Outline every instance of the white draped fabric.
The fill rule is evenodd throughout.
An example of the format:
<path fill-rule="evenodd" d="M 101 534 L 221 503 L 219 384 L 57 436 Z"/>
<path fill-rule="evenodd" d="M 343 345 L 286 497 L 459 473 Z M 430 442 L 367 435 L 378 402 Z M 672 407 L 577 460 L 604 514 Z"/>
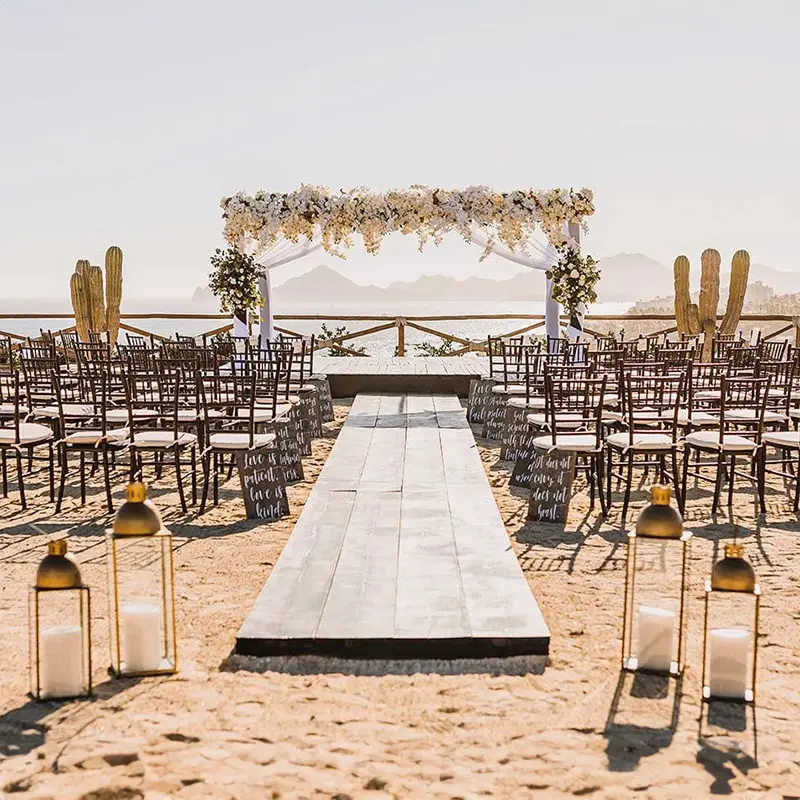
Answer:
<path fill-rule="evenodd" d="M 282 239 L 256 260 L 264 269 L 264 276 L 259 283 L 259 290 L 263 299 L 260 330 L 262 341 L 275 338 L 274 317 L 270 271 L 275 268 L 298 260 L 321 248 L 321 242 L 304 240 L 296 243 Z"/>
<path fill-rule="evenodd" d="M 540 241 L 533 239 L 527 242 L 527 253 L 518 253 L 510 250 L 501 243 L 495 242 L 492 246 L 492 253 L 504 259 L 538 271 L 546 271 L 556 264 L 559 258 L 558 253 L 548 240 Z M 559 328 L 560 306 L 552 297 L 551 281 L 547 278 L 546 285 L 545 314 L 545 330 L 548 340 L 559 338 Z M 580 309 L 575 320 L 571 320 L 567 328 L 568 337 L 572 340 L 579 339 L 582 334 L 582 323 L 586 309 Z M 471 242 L 485 249 L 488 240 L 484 232 L 478 229 L 473 229 L 470 236 Z M 579 229 L 569 229 L 573 239 L 579 236 Z"/>

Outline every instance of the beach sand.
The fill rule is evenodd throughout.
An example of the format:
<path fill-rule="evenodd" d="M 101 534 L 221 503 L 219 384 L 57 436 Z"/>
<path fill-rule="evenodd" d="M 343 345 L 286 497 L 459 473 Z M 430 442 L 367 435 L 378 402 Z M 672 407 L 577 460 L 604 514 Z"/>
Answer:
<path fill-rule="evenodd" d="M 73 491 L 58 519 L 47 515 L 53 507 L 39 501 L 23 515 L 12 498 L 0 508 L 0 788 L 6 797 L 111 800 L 115 798 L 462 798 L 485 797 L 700 798 L 722 793 L 740 797 L 786 798 L 800 796 L 799 526 L 781 486 L 769 491 L 767 523 L 755 521 L 750 491 L 739 492 L 734 510 L 711 520 L 708 490 L 692 491 L 686 522 L 693 531 L 687 669 L 682 682 L 619 675 L 624 546 L 617 509 L 604 524 L 589 509 L 584 482 L 578 480 L 567 526 L 526 523 L 526 492 L 508 488 L 509 463 L 498 462 L 499 446 L 479 439 L 479 450 L 514 549 L 552 631 L 551 658 L 447 662 L 346 662 L 315 658 L 253 659 L 230 656 L 236 632 L 277 560 L 348 411 L 346 401 L 337 402 L 336 418 L 305 463 L 307 480 L 289 489 L 292 517 L 267 525 L 245 521 L 235 478 L 227 485 L 222 504 L 199 519 L 179 515 L 171 477 L 155 484 L 152 494 L 174 536 L 181 671 L 176 676 L 111 681 L 106 673 L 108 660 L 104 529 L 107 525 L 99 482 L 93 480 L 89 503 L 81 509 Z M 67 529 L 71 546 L 93 591 L 96 698 L 89 702 L 35 703 L 27 699 L 27 591 L 50 534 Z M 700 677 L 703 580 L 736 526 L 764 589 L 759 658 L 757 724 L 752 708 L 717 702 L 701 718 Z M 635 495 L 634 513 L 647 501 L 642 490 Z M 49 536 L 33 534 L 27 523 L 36 522 Z M 120 498 L 125 483 L 121 472 L 115 497 Z"/>

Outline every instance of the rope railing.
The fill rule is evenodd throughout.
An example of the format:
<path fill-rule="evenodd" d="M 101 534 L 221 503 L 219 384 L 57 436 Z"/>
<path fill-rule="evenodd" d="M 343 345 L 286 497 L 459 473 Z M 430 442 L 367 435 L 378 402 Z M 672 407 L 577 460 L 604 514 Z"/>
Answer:
<path fill-rule="evenodd" d="M 430 335 L 459 347 L 441 355 L 453 357 L 471 353 L 486 354 L 486 340 L 472 340 L 423 323 L 439 322 L 508 321 L 520 321 L 528 323 L 505 333 L 496 334 L 498 338 L 522 335 L 542 328 L 546 322 L 543 314 L 494 314 L 415 315 L 289 314 L 274 315 L 277 321 L 296 321 L 377 323 L 356 331 L 347 331 L 341 335 L 316 340 L 315 350 L 333 350 L 352 356 L 369 355 L 343 344 L 395 328 L 397 332 L 396 355 L 406 356 L 406 328 Z M 164 340 L 169 337 L 130 323 L 149 320 L 210 320 L 227 322 L 197 335 L 212 337 L 229 331 L 233 328 L 228 315 L 215 313 L 146 312 L 121 314 L 120 328 L 134 334 Z M 594 338 L 606 335 L 597 329 L 596 323 L 607 322 L 637 324 L 644 322 L 672 323 L 646 334 L 651 337 L 674 333 L 677 329 L 674 314 L 644 313 L 640 314 L 590 314 L 585 317 L 583 333 Z M 741 323 L 754 323 L 762 325 L 778 324 L 777 329 L 763 335 L 763 340 L 771 340 L 794 331 L 794 343 L 800 347 L 800 316 L 781 314 L 741 314 Z M 61 312 L 47 313 L 24 312 L 20 313 L 0 313 L 0 320 L 66 320 L 71 324 L 58 330 L 65 332 L 75 330 L 74 314 Z M 26 341 L 26 337 L 17 333 L 0 330 L 0 336 L 9 337 L 16 349 Z M 302 335 L 289 328 L 276 326 L 277 331 L 291 335 Z M 257 330 L 257 320 L 251 320 L 251 330 Z M 562 323 L 568 322 L 568 317 L 561 316 Z"/>

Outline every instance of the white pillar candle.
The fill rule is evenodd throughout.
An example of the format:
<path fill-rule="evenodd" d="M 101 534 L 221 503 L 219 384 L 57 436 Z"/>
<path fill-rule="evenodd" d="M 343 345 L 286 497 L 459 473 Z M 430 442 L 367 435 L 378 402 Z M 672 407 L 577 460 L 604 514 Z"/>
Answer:
<path fill-rule="evenodd" d="M 42 697 L 56 698 L 77 696 L 84 693 L 83 659 L 82 648 L 82 634 L 80 626 L 64 624 L 47 628 L 40 633 L 40 688 Z"/>
<path fill-rule="evenodd" d="M 668 672 L 673 658 L 673 644 L 676 615 L 673 610 L 657 607 L 640 605 L 637 609 L 638 614 L 637 619 L 638 664 L 639 668 Z"/>
<path fill-rule="evenodd" d="M 709 686 L 711 695 L 717 697 L 744 698 L 748 681 L 748 668 L 751 637 L 751 632 L 745 628 L 719 628 L 711 630 L 709 637 Z"/>
<path fill-rule="evenodd" d="M 161 610 L 159 604 L 147 602 L 133 602 L 123 604 L 121 608 L 121 634 L 122 656 L 125 672 L 150 672 L 160 669 L 162 660 L 161 619 Z"/>

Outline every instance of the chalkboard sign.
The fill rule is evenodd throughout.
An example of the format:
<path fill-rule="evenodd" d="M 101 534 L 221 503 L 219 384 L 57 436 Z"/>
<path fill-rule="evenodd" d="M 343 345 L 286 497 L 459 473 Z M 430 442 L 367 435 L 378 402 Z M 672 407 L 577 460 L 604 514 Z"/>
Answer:
<path fill-rule="evenodd" d="M 529 504 L 528 519 L 544 522 L 566 522 L 568 514 L 576 457 L 575 452 L 543 451 L 536 451 L 532 461 L 531 491 Z"/>
<path fill-rule="evenodd" d="M 248 519 L 276 520 L 289 514 L 289 506 L 283 474 L 277 462 L 277 449 L 266 448 L 258 450 L 237 452 L 237 462 Z"/>
<path fill-rule="evenodd" d="M 278 452 L 278 464 L 282 471 L 286 483 L 291 483 L 303 480 L 304 476 L 303 467 L 298 445 L 296 424 L 294 420 L 287 418 L 283 418 L 276 421 L 272 427 L 275 434 Z"/>
<path fill-rule="evenodd" d="M 527 416 L 534 412 L 529 407 L 506 406 L 500 460 L 515 461 L 527 453 L 532 453 L 532 441 L 541 434 L 540 430 L 531 428 L 527 421 Z"/>
<path fill-rule="evenodd" d="M 312 376 L 309 382 L 317 388 L 322 423 L 334 421 L 334 410 L 329 379 L 325 376 Z"/>
<path fill-rule="evenodd" d="M 483 436 L 485 438 L 499 441 L 501 439 L 507 404 L 509 398 L 508 394 L 502 392 L 491 394 L 485 410 Z"/>
<path fill-rule="evenodd" d="M 468 400 L 468 404 L 467 417 L 469 422 L 480 423 L 484 422 L 486 409 L 492 398 L 492 388 L 497 382 L 493 379 L 490 378 L 486 379 L 474 379 L 470 381 Z"/>
<path fill-rule="evenodd" d="M 533 461 L 536 453 L 533 445 L 533 441 L 537 436 L 546 435 L 543 431 L 534 429 L 530 431 L 527 437 L 521 437 L 517 446 L 517 452 L 509 482 L 510 486 L 523 487 L 530 487 L 533 474 Z"/>

